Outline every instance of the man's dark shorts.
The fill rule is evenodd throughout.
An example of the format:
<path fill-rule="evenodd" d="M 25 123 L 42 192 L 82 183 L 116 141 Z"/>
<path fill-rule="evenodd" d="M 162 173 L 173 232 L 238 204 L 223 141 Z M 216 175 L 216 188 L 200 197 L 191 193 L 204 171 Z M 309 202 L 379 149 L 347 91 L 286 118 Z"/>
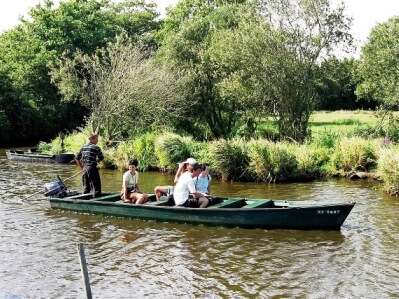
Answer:
<path fill-rule="evenodd" d="M 189 198 L 188 198 L 184 204 L 180 205 L 180 206 L 184 207 L 193 208 L 198 208 L 200 206 L 199 201 L 199 200 L 200 199 L 191 197 Z"/>

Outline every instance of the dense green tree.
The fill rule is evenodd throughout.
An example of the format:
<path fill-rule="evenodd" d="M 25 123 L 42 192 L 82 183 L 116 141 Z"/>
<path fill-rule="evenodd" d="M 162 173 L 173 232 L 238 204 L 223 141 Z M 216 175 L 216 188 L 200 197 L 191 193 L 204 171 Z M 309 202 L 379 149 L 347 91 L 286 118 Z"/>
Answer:
<path fill-rule="evenodd" d="M 338 110 L 343 109 L 347 110 L 362 109 L 375 109 L 377 102 L 372 100 L 366 101 L 357 99 L 355 92 L 358 81 L 356 77 L 356 60 L 347 58 L 340 60 L 336 58 L 331 58 L 322 62 L 318 72 L 316 83 L 317 102 L 316 109 L 321 110 Z"/>
<path fill-rule="evenodd" d="M 68 0 L 56 5 L 51 1 L 45 1 L 31 10 L 29 19 L 23 20 L 21 24 L 0 36 L 0 71 L 4 72 L 10 79 L 16 94 L 14 100 L 20 102 L 14 107 L 25 107 L 23 121 L 19 130 L 13 133 L 16 140 L 26 143 L 36 141 L 40 138 L 47 138 L 52 136 L 63 129 L 72 129 L 82 122 L 85 109 L 75 103 L 63 103 L 56 87 L 51 81 L 49 73 L 51 68 L 56 68 L 61 55 L 72 57 L 78 51 L 85 53 L 91 53 L 115 39 L 116 35 L 124 32 L 134 39 L 139 40 L 148 47 L 153 48 L 155 44 L 153 34 L 159 26 L 158 15 L 153 4 L 147 4 L 143 1 L 124 1 L 116 3 L 106 0 Z M 8 119 L 12 123 L 19 119 Z"/>
<path fill-rule="evenodd" d="M 250 124 L 254 116 L 272 116 L 276 118 L 281 136 L 301 140 L 306 137 L 308 119 L 314 107 L 316 97 L 315 86 L 315 75 L 320 57 L 328 55 L 337 45 L 351 43 L 351 37 L 348 33 L 350 20 L 343 15 L 344 7 L 332 8 L 328 0 L 318 1 L 298 1 L 294 0 L 274 1 L 205 1 L 186 0 L 179 3 L 175 9 L 170 12 L 161 31 L 161 57 L 183 71 L 186 75 L 187 92 L 184 96 L 198 114 L 202 122 L 206 122 L 215 137 L 230 137 L 240 118 Z"/>
<path fill-rule="evenodd" d="M 113 140 L 163 125 L 168 125 L 172 118 L 178 118 L 181 111 L 187 108 L 178 102 L 179 97 L 175 97 L 177 76 L 165 67 L 154 64 L 145 47 L 140 47 L 131 39 L 121 36 L 117 41 L 91 55 L 80 53 L 72 58 L 64 58 L 61 68 L 53 71 L 53 78 L 66 101 L 79 102 L 91 112 L 87 123 L 94 129 L 99 129 L 103 137 L 107 140 Z"/>
<path fill-rule="evenodd" d="M 371 32 L 367 43 L 362 49 L 358 70 L 358 74 L 361 81 L 357 88 L 356 92 L 359 97 L 367 99 L 371 97 L 388 106 L 394 106 L 398 105 L 399 95 L 399 49 L 398 45 L 399 35 L 399 17 L 394 17 L 385 22 L 380 24 L 373 28 Z"/>
<path fill-rule="evenodd" d="M 213 137 L 230 137 L 236 124 L 245 110 L 239 99 L 224 95 L 220 87 L 221 83 L 226 76 L 221 69 L 220 71 L 212 58 L 213 48 L 218 41 L 214 37 L 221 30 L 232 30 L 237 27 L 246 7 L 240 3 L 245 1 L 211 1 L 185 0 L 179 2 L 169 13 L 159 34 L 161 46 L 159 54 L 160 60 L 169 64 L 183 73 L 184 77 L 181 82 L 185 86 L 182 96 L 186 101 L 188 107 L 186 116 L 176 126 L 183 127 L 198 136 L 203 128 L 202 124 L 206 124 Z"/>

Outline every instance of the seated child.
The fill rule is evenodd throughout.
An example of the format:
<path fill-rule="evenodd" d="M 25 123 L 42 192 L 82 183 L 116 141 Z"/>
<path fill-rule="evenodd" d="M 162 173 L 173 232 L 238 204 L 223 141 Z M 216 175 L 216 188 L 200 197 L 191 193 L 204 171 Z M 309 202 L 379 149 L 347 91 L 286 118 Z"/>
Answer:
<path fill-rule="evenodd" d="M 195 185 L 196 191 L 208 195 L 210 194 L 210 185 L 211 177 L 209 173 L 209 167 L 205 164 L 202 165 L 202 170 L 198 177 L 193 178 L 194 183 Z"/>
<path fill-rule="evenodd" d="M 148 199 L 148 195 L 144 193 L 140 192 L 138 184 L 138 177 L 139 175 L 136 169 L 138 165 L 138 161 L 135 159 L 129 161 L 128 167 L 128 171 L 124 172 L 122 186 L 121 197 L 124 202 L 130 203 L 141 204 L 145 203 Z"/>

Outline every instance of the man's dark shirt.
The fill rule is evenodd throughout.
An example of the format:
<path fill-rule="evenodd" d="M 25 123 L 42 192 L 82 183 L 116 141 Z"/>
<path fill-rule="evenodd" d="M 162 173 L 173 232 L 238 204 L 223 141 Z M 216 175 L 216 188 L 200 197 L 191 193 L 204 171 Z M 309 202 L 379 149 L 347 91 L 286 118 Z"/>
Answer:
<path fill-rule="evenodd" d="M 99 146 L 89 143 L 85 145 L 84 145 L 79 152 L 76 157 L 77 160 L 81 160 L 84 167 L 85 166 L 96 166 L 98 162 L 103 160 L 104 158 L 103 154 Z"/>

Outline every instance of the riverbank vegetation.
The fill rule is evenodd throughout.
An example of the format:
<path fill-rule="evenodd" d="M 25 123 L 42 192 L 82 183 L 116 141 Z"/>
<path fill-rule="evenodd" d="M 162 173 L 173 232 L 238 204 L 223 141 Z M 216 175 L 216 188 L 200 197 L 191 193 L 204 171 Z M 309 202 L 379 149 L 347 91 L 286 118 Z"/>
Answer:
<path fill-rule="evenodd" d="M 399 118 L 396 113 L 398 96 L 398 61 L 395 45 L 399 32 L 399 18 L 395 17 L 375 27 L 359 59 L 337 59 L 333 53 L 351 50 L 353 41 L 350 33 L 351 19 L 346 16 L 343 4 L 328 1 L 268 0 L 211 0 L 180 0 L 162 19 L 157 12 L 155 4 L 144 1 L 89 1 L 65 0 L 58 5 L 48 0 L 30 10 L 28 19 L 0 35 L 0 140 L 2 145 L 26 144 L 43 140 L 38 146 L 43 152 L 78 151 L 89 131 L 99 130 L 106 156 L 104 167 L 123 167 L 131 156 L 138 158 L 142 169 L 172 170 L 180 159 L 192 156 L 211 165 L 216 175 L 227 180 L 251 180 L 269 182 L 310 179 L 336 175 L 345 175 L 354 171 L 377 171 L 387 184 L 386 189 L 395 192 L 385 174 L 394 160 L 395 145 L 399 140 Z M 370 112 L 314 112 L 320 110 L 341 110 L 369 108 Z"/>

